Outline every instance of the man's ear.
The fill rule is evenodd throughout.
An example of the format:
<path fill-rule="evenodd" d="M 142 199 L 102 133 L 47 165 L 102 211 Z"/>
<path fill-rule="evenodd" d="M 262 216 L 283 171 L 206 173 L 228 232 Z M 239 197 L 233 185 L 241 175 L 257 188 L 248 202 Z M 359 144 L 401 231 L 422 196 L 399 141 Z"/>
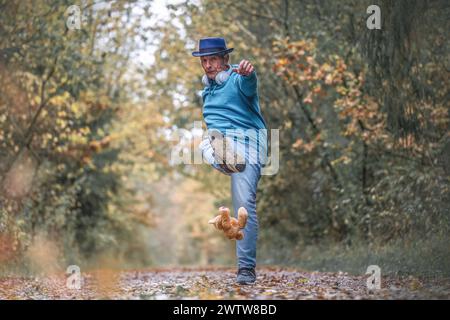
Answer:
<path fill-rule="evenodd" d="M 225 54 L 227 55 L 224 55 L 224 64 L 228 64 L 229 60 L 229 54 Z"/>

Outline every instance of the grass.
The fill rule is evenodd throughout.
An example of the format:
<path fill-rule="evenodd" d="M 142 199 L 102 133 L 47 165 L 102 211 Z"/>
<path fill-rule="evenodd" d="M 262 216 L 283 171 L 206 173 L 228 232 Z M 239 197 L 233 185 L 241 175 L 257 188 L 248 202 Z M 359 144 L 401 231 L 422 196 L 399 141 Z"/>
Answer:
<path fill-rule="evenodd" d="M 362 244 L 354 244 L 349 247 L 337 244 L 330 245 L 326 244 L 305 247 L 289 252 L 285 249 L 272 249 L 273 255 L 266 254 L 258 260 L 263 264 L 280 264 L 297 267 L 307 270 L 330 272 L 342 271 L 357 275 L 365 274 L 368 266 L 377 264 L 381 269 L 382 274 L 402 276 L 410 275 L 431 278 L 445 278 L 450 277 L 450 241 L 449 237 L 443 238 L 433 237 L 425 239 L 420 239 L 407 243 L 399 241 L 383 245 L 373 246 Z"/>

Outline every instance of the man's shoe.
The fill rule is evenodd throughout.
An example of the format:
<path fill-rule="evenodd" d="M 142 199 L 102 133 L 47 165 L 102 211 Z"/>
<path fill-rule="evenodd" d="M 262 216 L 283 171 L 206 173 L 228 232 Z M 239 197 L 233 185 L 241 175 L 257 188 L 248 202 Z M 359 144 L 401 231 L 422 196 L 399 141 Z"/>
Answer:
<path fill-rule="evenodd" d="M 201 142 L 198 147 L 201 153 L 202 157 L 202 159 L 206 160 L 207 163 L 211 165 L 214 163 L 214 151 L 210 143 L 210 141 L 208 137 L 204 139 Z"/>
<path fill-rule="evenodd" d="M 238 271 L 236 282 L 243 285 L 251 284 L 255 283 L 256 279 L 256 273 L 254 268 L 240 268 Z"/>
<path fill-rule="evenodd" d="M 215 130 L 210 131 L 211 146 L 214 151 L 213 155 L 215 159 L 215 161 L 222 169 L 228 173 L 232 173 L 243 172 L 246 166 L 245 162 L 245 158 L 240 155 L 237 151 L 233 149 L 233 145 L 232 141 L 228 138 L 222 135 L 221 131 Z"/>

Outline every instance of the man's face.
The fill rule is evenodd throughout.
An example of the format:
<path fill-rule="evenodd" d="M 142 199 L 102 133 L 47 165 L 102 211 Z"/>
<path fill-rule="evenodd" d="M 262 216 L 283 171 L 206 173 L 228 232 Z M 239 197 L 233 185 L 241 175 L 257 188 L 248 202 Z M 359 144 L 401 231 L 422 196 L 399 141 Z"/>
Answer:
<path fill-rule="evenodd" d="M 221 71 L 226 70 L 226 65 L 228 62 L 228 56 L 224 57 L 215 55 L 213 56 L 206 56 L 200 57 L 202 66 L 208 78 L 213 79 L 214 79 L 217 74 Z"/>

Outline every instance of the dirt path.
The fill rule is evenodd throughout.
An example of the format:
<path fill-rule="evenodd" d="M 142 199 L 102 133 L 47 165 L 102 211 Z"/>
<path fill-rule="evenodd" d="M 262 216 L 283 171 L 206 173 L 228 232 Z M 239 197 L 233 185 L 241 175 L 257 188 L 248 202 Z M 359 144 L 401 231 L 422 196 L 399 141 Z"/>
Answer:
<path fill-rule="evenodd" d="M 305 272 L 300 270 L 284 268 L 271 268 L 265 267 L 257 270 L 257 281 L 254 285 L 240 286 L 235 284 L 235 270 L 226 268 L 162 269 L 156 269 L 133 271 L 122 271 L 100 270 L 94 272 L 82 273 L 83 282 L 80 290 L 66 288 L 66 275 L 58 275 L 34 278 L 14 277 L 0 278 L 0 299 L 430 299 L 450 299 L 450 279 L 444 279 L 439 282 L 409 277 L 405 278 L 382 277 L 382 289 L 371 292 L 366 288 L 366 276 L 355 276 L 344 273 Z"/>

